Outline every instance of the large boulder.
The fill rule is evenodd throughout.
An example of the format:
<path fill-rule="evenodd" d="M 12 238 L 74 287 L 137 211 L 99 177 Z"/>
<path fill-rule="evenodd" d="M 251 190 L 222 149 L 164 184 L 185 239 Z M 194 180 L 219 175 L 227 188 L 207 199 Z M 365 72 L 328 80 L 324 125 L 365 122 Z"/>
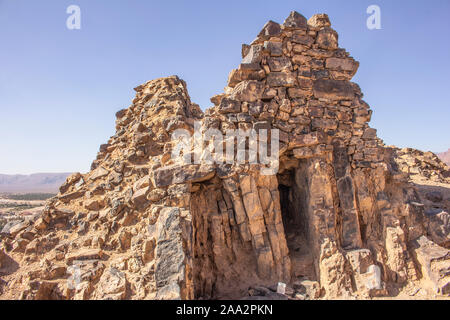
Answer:
<path fill-rule="evenodd" d="M 412 253 L 420 266 L 422 275 L 427 281 L 426 286 L 435 293 L 445 295 L 450 294 L 450 251 L 437 245 L 424 236 L 414 240 L 410 244 L 412 249 Z"/>

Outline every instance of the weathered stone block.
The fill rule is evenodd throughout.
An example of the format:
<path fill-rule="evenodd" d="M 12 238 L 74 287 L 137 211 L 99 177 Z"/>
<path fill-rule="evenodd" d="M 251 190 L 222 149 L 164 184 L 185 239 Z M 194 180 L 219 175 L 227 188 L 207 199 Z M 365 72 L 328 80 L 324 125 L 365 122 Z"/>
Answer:
<path fill-rule="evenodd" d="M 146 197 L 149 190 L 149 189 L 150 188 L 146 187 L 136 191 L 133 195 L 131 199 L 134 204 L 139 207 L 146 203 L 147 202 L 147 198 Z"/>
<path fill-rule="evenodd" d="M 302 35 L 295 34 L 292 38 L 292 42 L 300 44 L 304 46 L 310 47 L 314 42 L 314 39 L 310 36 L 306 35 Z"/>
<path fill-rule="evenodd" d="M 289 88 L 288 90 L 288 94 L 290 98 L 294 99 L 299 98 L 303 98 L 308 97 L 312 95 L 312 92 L 309 90 L 298 88 Z"/>
<path fill-rule="evenodd" d="M 283 44 L 282 42 L 266 41 L 264 44 L 264 48 L 269 52 L 271 56 L 276 57 L 282 56 L 283 51 L 282 46 L 283 48 Z"/>
<path fill-rule="evenodd" d="M 66 263 L 67 265 L 71 265 L 74 261 L 95 260 L 101 260 L 104 256 L 104 252 L 100 249 L 81 249 L 79 250 L 71 253 L 66 256 Z"/>
<path fill-rule="evenodd" d="M 98 167 L 98 168 L 94 170 L 90 176 L 91 181 L 92 180 L 95 180 L 105 176 L 109 174 L 109 171 L 102 167 Z"/>
<path fill-rule="evenodd" d="M 292 57 L 292 61 L 294 64 L 303 65 L 309 65 L 310 60 L 311 62 L 311 57 L 303 55 L 295 55 Z"/>
<path fill-rule="evenodd" d="M 267 84 L 272 87 L 291 87 L 295 86 L 297 82 L 296 75 L 294 72 L 273 72 L 268 75 L 267 80 Z"/>
<path fill-rule="evenodd" d="M 362 136 L 363 139 L 374 139 L 376 138 L 377 130 L 373 128 L 369 128 L 365 130 Z"/>
<path fill-rule="evenodd" d="M 338 36 L 337 32 L 330 28 L 324 28 L 318 32 L 318 35 L 316 41 L 320 48 L 328 50 L 334 50 L 338 48 Z"/>
<path fill-rule="evenodd" d="M 410 245 L 413 249 L 414 254 L 419 263 L 420 263 L 422 275 L 432 284 L 435 293 L 446 295 L 450 293 L 450 280 L 449 271 L 450 251 L 437 245 L 424 236 L 420 236 L 422 237 L 410 242 Z"/>
<path fill-rule="evenodd" d="M 249 49 L 247 54 L 243 59 L 241 63 L 244 67 L 251 68 L 253 68 L 254 65 L 258 66 L 257 69 L 260 69 L 259 64 L 261 62 L 262 58 L 262 54 L 263 46 L 261 45 L 251 45 Z"/>
<path fill-rule="evenodd" d="M 258 35 L 258 38 L 266 39 L 267 38 L 274 37 L 280 35 L 281 31 L 281 28 L 279 24 L 273 21 L 270 21 L 266 23 L 263 28 Z"/>
<path fill-rule="evenodd" d="M 158 299 L 182 299 L 181 295 L 180 284 L 185 281 L 185 253 L 183 248 L 182 227 L 180 212 L 179 208 L 170 207 L 162 209 L 156 225 L 156 231 L 157 239 L 156 246 L 155 269 L 155 279 L 158 290 Z"/>
<path fill-rule="evenodd" d="M 284 69 L 291 70 L 292 67 L 290 59 L 286 57 L 273 57 L 268 59 L 268 63 L 271 71 L 274 72 L 278 72 L 284 70 Z"/>
<path fill-rule="evenodd" d="M 236 86 L 233 90 L 230 96 L 230 100 L 233 101 L 231 109 L 234 113 L 237 108 L 235 101 L 239 101 L 254 102 L 262 98 L 262 96 L 264 89 L 264 84 L 258 81 L 250 80 L 246 81 L 243 81 Z M 225 109 L 221 108 L 219 109 L 222 111 Z M 222 103 L 220 106 L 222 107 Z M 222 99 L 225 100 L 227 99 Z"/>
<path fill-rule="evenodd" d="M 312 16 L 307 22 L 309 26 L 317 28 L 330 27 L 331 25 L 330 20 L 327 14 L 316 14 Z"/>
<path fill-rule="evenodd" d="M 315 81 L 313 87 L 314 96 L 319 99 L 322 98 L 333 100 L 350 100 L 354 99 L 355 95 L 352 87 L 350 83 L 345 81 L 331 80 L 327 80 L 321 79 Z"/>
<path fill-rule="evenodd" d="M 338 126 L 338 122 L 336 120 L 332 119 L 323 119 L 317 118 L 312 120 L 312 126 L 313 130 L 317 129 L 328 130 L 336 130 Z"/>
<path fill-rule="evenodd" d="M 307 134 L 301 135 L 297 135 L 293 137 L 292 138 L 289 144 L 290 149 L 303 147 L 308 146 L 313 146 L 322 143 L 326 142 L 326 138 L 324 134 L 321 132 L 316 132 L 318 131 Z"/>
<path fill-rule="evenodd" d="M 312 157 L 314 154 L 310 147 L 304 147 L 303 148 L 299 148 L 293 149 L 293 154 L 295 158 L 300 159 L 306 159 Z"/>
<path fill-rule="evenodd" d="M 353 76 L 355 74 L 359 66 L 358 62 L 351 58 L 328 58 L 326 61 L 326 68 L 328 68 L 334 70 L 338 70 L 350 72 Z"/>
<path fill-rule="evenodd" d="M 175 165 L 163 167 L 158 169 L 154 171 L 154 176 L 155 186 L 159 188 L 167 186 L 174 184 L 178 184 L 190 182 L 199 182 L 211 179 L 215 174 L 215 170 L 214 166 L 208 165 L 200 165 L 194 164 L 192 165 Z"/>
<path fill-rule="evenodd" d="M 233 113 L 237 113 L 241 111 L 241 105 L 240 101 L 235 100 L 227 98 L 223 98 L 220 103 L 219 107 L 218 108 L 218 112 L 223 113 L 221 114 Z"/>

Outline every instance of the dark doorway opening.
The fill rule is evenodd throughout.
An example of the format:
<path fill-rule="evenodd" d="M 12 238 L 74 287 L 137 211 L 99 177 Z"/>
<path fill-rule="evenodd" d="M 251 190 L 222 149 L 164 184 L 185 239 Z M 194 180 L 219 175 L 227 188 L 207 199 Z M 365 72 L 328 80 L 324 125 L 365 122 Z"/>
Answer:
<path fill-rule="evenodd" d="M 293 279 L 305 277 L 311 280 L 316 280 L 313 252 L 313 248 L 311 244 L 309 208 L 308 183 L 304 168 L 307 163 L 300 162 L 298 167 L 284 172 L 278 175 L 280 199 L 280 203 L 284 228 L 291 261 Z"/>

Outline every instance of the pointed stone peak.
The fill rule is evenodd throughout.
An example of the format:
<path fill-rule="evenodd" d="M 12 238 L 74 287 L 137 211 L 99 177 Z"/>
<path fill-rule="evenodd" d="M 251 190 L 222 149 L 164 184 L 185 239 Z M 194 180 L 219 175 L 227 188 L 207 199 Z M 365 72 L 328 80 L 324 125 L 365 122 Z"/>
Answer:
<path fill-rule="evenodd" d="M 226 90 L 210 99 L 215 106 L 203 112 L 190 101 L 185 82 L 176 76 L 157 79 L 138 86 L 131 106 L 117 113 L 116 134 L 102 145 L 89 173 L 71 175 L 40 215 L 7 228 L 7 235 L 0 234 L 0 268 L 13 271 L 4 279 L 15 285 L 3 286 L 0 278 L 0 299 L 206 299 L 273 298 L 272 285 L 283 281 L 287 286 L 276 299 L 361 298 L 393 294 L 386 289 L 405 285 L 423 287 L 415 270 L 424 270 L 424 279 L 442 293 L 448 293 L 450 286 L 445 272 L 450 264 L 448 250 L 438 250 L 431 242 L 448 247 L 450 205 L 443 190 L 431 193 L 405 180 L 419 173 L 428 181 L 440 174 L 444 183 L 448 169 L 431 153 L 420 154 L 384 147 L 369 123 L 372 113 L 358 85 L 350 81 L 360 65 L 345 50 L 338 47 L 338 37 L 325 14 L 314 15 L 304 29 L 306 18 L 293 11 L 282 25 L 269 20 L 255 42 L 242 48 L 243 61 L 231 72 Z M 407 244 L 417 242 L 411 253 Z M 258 146 L 257 154 L 249 146 Z M 437 256 L 439 264 L 431 265 Z"/>
<path fill-rule="evenodd" d="M 311 27 L 319 28 L 330 27 L 331 25 L 330 19 L 329 18 L 327 14 L 314 14 L 308 21 L 308 25 Z"/>
<path fill-rule="evenodd" d="M 307 27 L 307 20 L 304 16 L 299 13 L 295 11 L 292 11 L 288 17 L 286 19 L 283 24 L 284 27 L 289 28 L 295 28 L 306 29 Z"/>

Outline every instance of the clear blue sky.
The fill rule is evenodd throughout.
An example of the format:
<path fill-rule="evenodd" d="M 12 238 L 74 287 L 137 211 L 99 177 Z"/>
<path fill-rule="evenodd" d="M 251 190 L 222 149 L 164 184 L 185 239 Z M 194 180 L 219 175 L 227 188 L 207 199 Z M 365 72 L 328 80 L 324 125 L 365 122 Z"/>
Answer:
<path fill-rule="evenodd" d="M 340 36 L 340 46 L 345 48 L 362 64 L 354 80 L 359 84 L 374 112 L 371 125 L 378 129 L 379 135 L 388 144 L 413 147 L 438 152 L 450 148 L 450 103 L 448 98 L 450 66 L 450 0 L 411 1 L 351 0 L 305 1 L 220 1 L 66 0 L 48 1 L 0 0 L 0 173 L 87 171 L 101 144 L 114 134 L 114 115 L 117 110 L 129 106 L 134 94 L 132 88 L 150 79 L 176 74 L 187 81 L 191 98 L 204 109 L 210 106 L 209 97 L 222 91 L 229 72 L 240 63 L 241 43 L 250 43 L 268 19 L 282 23 L 291 10 L 296 10 L 308 18 L 316 13 L 327 12 Z M 381 7 L 382 31 L 366 29 L 367 7 L 375 3 Z M 67 30 L 66 25 L 66 9 L 71 3 L 81 7 L 81 30 Z"/>

